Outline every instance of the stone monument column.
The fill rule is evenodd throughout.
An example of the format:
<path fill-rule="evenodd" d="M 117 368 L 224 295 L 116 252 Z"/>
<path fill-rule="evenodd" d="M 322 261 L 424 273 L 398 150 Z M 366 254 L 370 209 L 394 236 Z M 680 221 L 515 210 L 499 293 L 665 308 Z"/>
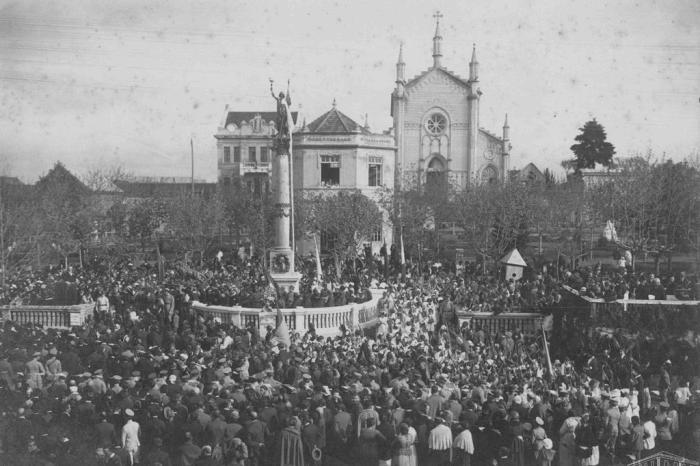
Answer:
<path fill-rule="evenodd" d="M 290 183 L 291 129 L 294 125 L 289 108 L 291 101 L 290 97 L 281 92 L 278 97 L 273 94 L 271 81 L 271 90 L 273 98 L 277 101 L 277 133 L 273 142 L 272 182 L 274 218 L 274 246 L 270 249 L 269 259 L 270 275 L 277 285 L 287 291 L 292 285 L 298 292 L 298 283 L 302 275 L 294 270 L 294 252 L 290 246 L 290 222 L 291 218 Z"/>

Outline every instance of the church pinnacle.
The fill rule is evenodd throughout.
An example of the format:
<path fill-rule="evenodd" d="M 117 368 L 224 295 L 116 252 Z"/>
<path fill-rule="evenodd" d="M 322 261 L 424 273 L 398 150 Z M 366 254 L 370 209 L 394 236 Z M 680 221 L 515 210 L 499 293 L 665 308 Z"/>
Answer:
<path fill-rule="evenodd" d="M 438 10 L 433 16 L 436 20 L 436 25 L 435 34 L 433 40 L 433 57 L 434 61 L 433 68 L 441 68 L 441 57 L 442 59 L 441 47 L 442 37 L 440 31 L 440 20 L 443 16 Z"/>
<path fill-rule="evenodd" d="M 403 42 L 401 42 L 400 47 L 398 58 L 396 66 L 396 83 L 402 82 L 400 83 L 405 83 L 405 63 L 403 59 Z"/>
<path fill-rule="evenodd" d="M 469 81 L 479 81 L 478 74 L 478 68 L 479 64 L 476 57 L 476 46 L 477 45 L 473 44 L 473 48 L 471 60 L 469 64 Z"/>

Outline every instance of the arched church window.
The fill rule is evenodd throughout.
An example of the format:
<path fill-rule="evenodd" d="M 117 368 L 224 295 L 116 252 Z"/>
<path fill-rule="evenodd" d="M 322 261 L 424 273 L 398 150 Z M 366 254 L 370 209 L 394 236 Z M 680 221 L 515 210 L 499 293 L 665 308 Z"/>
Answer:
<path fill-rule="evenodd" d="M 445 116 L 439 113 L 433 113 L 426 122 L 425 126 L 428 133 L 434 136 L 438 136 L 444 133 L 447 126 L 447 122 Z"/>
<path fill-rule="evenodd" d="M 482 183 L 489 184 L 494 183 L 498 181 L 498 172 L 496 168 L 492 165 L 487 165 L 482 171 L 481 175 L 481 179 Z"/>

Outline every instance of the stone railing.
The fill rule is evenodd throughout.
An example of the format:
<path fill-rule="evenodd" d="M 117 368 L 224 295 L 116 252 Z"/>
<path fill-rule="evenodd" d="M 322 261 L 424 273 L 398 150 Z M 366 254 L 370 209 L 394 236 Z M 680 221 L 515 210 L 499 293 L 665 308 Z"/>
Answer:
<path fill-rule="evenodd" d="M 496 315 L 491 313 L 471 312 L 460 312 L 458 315 L 459 322 L 469 322 L 472 328 L 479 327 L 489 334 L 502 333 L 517 330 L 525 334 L 533 334 L 540 331 L 542 327 L 543 316 L 538 313 L 503 313 Z"/>
<path fill-rule="evenodd" d="M 3 321 L 10 320 L 21 325 L 31 323 L 41 325 L 46 328 L 69 329 L 76 326 L 82 326 L 92 313 L 95 305 L 91 303 L 85 304 L 65 306 L 40 306 L 36 305 L 8 306 L 0 306 L 0 313 Z"/>
<path fill-rule="evenodd" d="M 610 305 L 627 305 L 666 306 L 696 306 L 700 305 L 700 300 L 683 300 L 673 299 L 660 300 L 624 299 L 619 299 L 608 301 L 601 298 L 593 298 L 580 294 L 580 292 L 573 288 L 567 285 L 562 285 L 563 288 L 572 295 L 577 297 L 591 304 Z"/>
<path fill-rule="evenodd" d="M 666 452 L 660 452 L 646 458 L 629 463 L 629 466 L 698 466 L 698 461 L 696 461 Z"/>
<path fill-rule="evenodd" d="M 657 300 L 625 299 L 619 299 L 607 301 L 601 298 L 594 298 L 583 295 L 575 289 L 567 285 L 563 285 L 563 289 L 567 292 L 570 298 L 577 302 L 582 306 L 586 307 L 592 318 L 600 314 L 598 313 L 628 309 L 628 305 L 638 309 L 646 307 L 649 308 L 661 306 L 691 310 L 700 308 L 700 301 L 696 300 L 679 300 L 675 299 Z"/>
<path fill-rule="evenodd" d="M 358 328 L 369 328 L 376 324 L 378 317 L 377 304 L 384 290 L 377 290 L 370 290 L 373 296 L 371 300 L 363 303 L 354 303 L 341 306 L 314 308 L 306 308 L 300 307 L 280 310 L 290 332 L 298 332 L 303 334 L 312 324 L 319 336 L 334 336 L 340 334 L 339 326 L 344 325 L 349 329 Z M 230 323 L 238 327 L 254 326 L 260 329 L 261 335 L 266 335 L 268 325 L 275 328 L 276 311 L 263 313 L 260 309 L 237 306 L 232 307 L 208 305 L 195 301 L 192 308 L 199 313 L 218 319 L 222 322 Z"/>

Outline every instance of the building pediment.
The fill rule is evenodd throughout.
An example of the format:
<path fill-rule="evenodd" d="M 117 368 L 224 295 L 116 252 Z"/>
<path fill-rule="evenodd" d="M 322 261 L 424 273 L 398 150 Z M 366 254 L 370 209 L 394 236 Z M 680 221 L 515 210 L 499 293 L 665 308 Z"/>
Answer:
<path fill-rule="evenodd" d="M 470 85 L 469 82 L 443 67 L 438 68 L 432 68 L 411 79 L 406 85 L 406 93 L 409 94 L 427 88 L 433 89 L 442 87 L 451 92 L 455 92 L 467 94 Z"/>

